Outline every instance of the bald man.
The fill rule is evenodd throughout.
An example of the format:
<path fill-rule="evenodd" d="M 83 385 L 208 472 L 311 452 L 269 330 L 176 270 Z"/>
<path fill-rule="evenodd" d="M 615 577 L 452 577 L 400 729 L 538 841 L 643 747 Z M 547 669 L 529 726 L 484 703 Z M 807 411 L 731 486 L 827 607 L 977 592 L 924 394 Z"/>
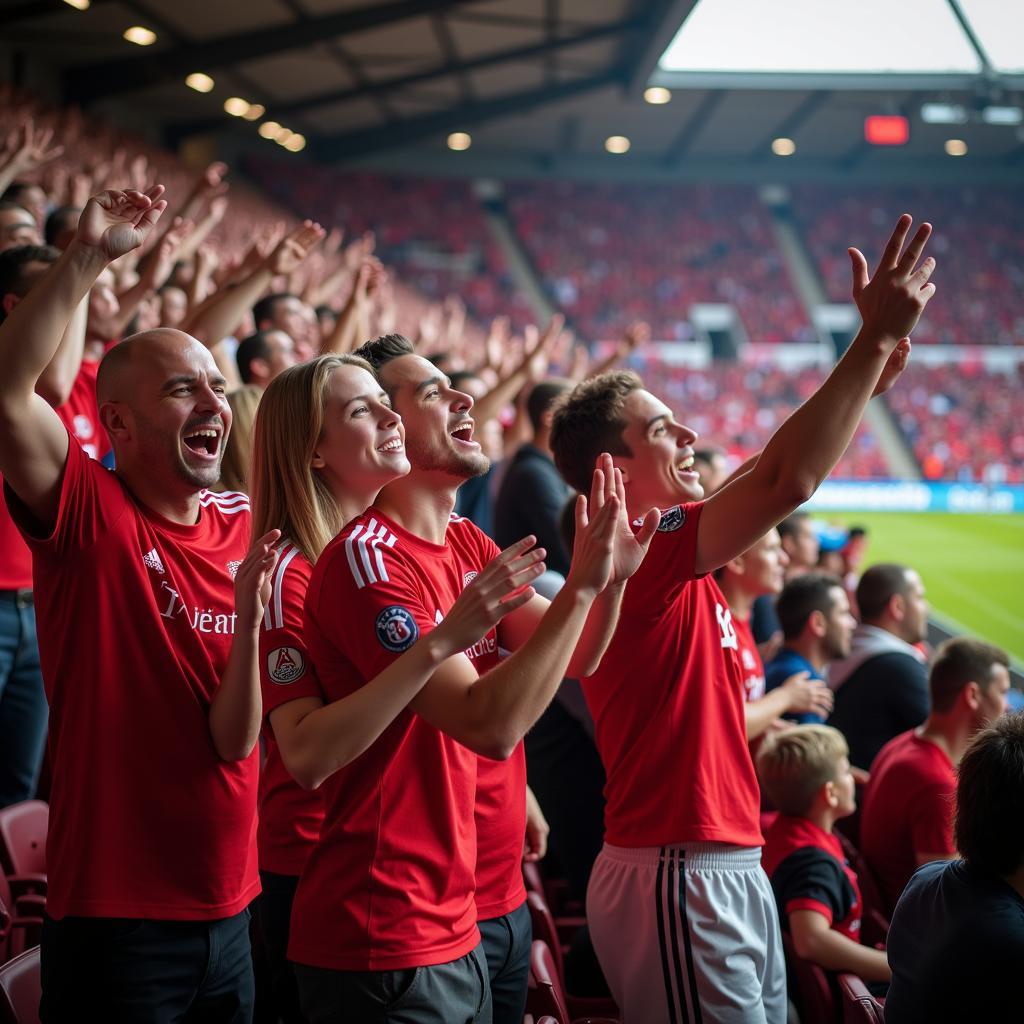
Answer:
<path fill-rule="evenodd" d="M 255 850 L 256 744 L 262 711 L 255 652 L 277 532 L 248 548 L 249 514 L 244 494 L 211 494 L 231 420 L 223 382 L 207 349 L 182 332 L 162 328 L 135 336 L 112 350 L 101 365 L 97 384 L 100 414 L 116 454 L 116 473 L 89 459 L 35 388 L 77 305 L 108 263 L 140 246 L 166 206 L 157 185 L 147 193 L 107 191 L 91 199 L 65 252 L 0 326 L 0 469 L 11 514 L 33 554 L 41 662 L 50 708 L 50 749 L 53 777 L 47 856 L 49 884 L 42 942 L 42 1021 L 76 1020 L 85 1005 L 99 1018 L 143 1023 L 197 1018 L 242 1024 L 252 1018 L 253 988 L 247 906 L 259 890 Z"/>

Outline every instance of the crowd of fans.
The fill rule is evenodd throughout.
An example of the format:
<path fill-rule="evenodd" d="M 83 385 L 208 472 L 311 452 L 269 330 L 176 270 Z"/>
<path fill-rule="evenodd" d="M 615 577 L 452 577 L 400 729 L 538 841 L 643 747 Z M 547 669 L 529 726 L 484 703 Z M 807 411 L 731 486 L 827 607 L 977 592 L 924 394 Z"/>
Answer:
<path fill-rule="evenodd" d="M 1024 381 L 1021 368 L 1004 372 L 989 371 L 978 364 L 934 367 L 915 366 L 908 373 L 904 388 L 887 396 L 887 401 L 922 470 L 925 479 L 1002 484 L 1024 484 L 1024 429 L 1016 402 Z"/>
<path fill-rule="evenodd" d="M 508 207 L 525 246 L 583 335 L 615 340 L 607 359 L 594 361 L 558 316 L 533 325 L 466 186 L 253 164 L 248 170 L 278 200 L 321 219 L 296 222 L 214 162 L 200 171 L 71 110 L 51 110 L 5 87 L 0 106 L 16 123 L 0 150 L 0 465 L 5 477 L 0 522 L 0 808 L 50 796 L 45 919 L 31 901 L 0 909 L 0 952 L 10 952 L 12 927 L 43 940 L 43 1021 L 69 1020 L 85 1006 L 104 1019 L 220 1021 L 372 1019 L 520 1023 L 546 987 L 626 1021 L 787 1020 L 787 994 L 810 1024 L 843 972 L 892 993 L 890 1022 L 945 1019 L 977 1005 L 973 984 L 954 985 L 952 964 L 986 977 L 988 1006 L 1011 994 L 1024 944 L 1024 725 L 1007 711 L 1008 657 L 970 637 L 927 651 L 925 585 L 910 565 L 862 566 L 864 534 L 817 532 L 798 508 L 828 475 L 884 476 L 885 459 L 860 417 L 872 396 L 886 393 L 927 474 L 1019 480 L 1024 441 L 1005 395 L 986 377 L 920 369 L 904 380 L 910 335 L 934 293 L 928 231 L 901 217 L 882 259 L 854 275 L 864 329 L 833 373 L 723 364 L 699 372 L 667 367 L 647 341 L 682 336 L 692 302 L 733 302 L 753 341 L 797 341 L 808 332 L 756 195 L 741 188 L 514 185 Z M 563 948 L 547 904 L 561 877 L 581 926 Z M 548 926 L 560 966 L 552 983 L 529 940 Z M 545 864 L 546 878 L 528 896 L 521 862 Z M 996 225 L 992 254 L 1017 243 Z M 48 727 L 50 781 L 38 782 Z"/>
<path fill-rule="evenodd" d="M 929 310 L 915 334 L 915 342 L 964 345 L 1016 345 L 1024 341 L 1024 318 L 1017 297 L 1024 283 L 1024 216 L 1018 191 L 1004 188 L 926 187 L 853 188 L 841 186 L 800 185 L 792 188 L 791 206 L 832 301 L 848 302 L 848 268 L 844 247 L 870 237 L 906 209 L 924 210 L 937 227 L 933 242 L 948 279 L 948 301 Z"/>
<path fill-rule="evenodd" d="M 518 236 L 543 279 L 554 304 L 566 312 L 587 339 L 615 338 L 632 319 L 649 320 L 654 337 L 663 340 L 690 340 L 689 308 L 695 303 L 729 303 L 736 306 L 751 342 L 805 341 L 812 336 L 805 312 L 797 299 L 774 238 L 769 215 L 751 187 L 588 184 L 562 182 L 509 185 L 507 207 Z"/>

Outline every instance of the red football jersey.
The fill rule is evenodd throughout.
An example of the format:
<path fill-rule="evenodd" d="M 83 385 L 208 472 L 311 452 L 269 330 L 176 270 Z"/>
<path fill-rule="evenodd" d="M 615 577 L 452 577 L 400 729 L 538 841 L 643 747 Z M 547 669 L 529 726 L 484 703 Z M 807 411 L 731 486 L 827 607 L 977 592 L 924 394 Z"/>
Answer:
<path fill-rule="evenodd" d="M 272 583 L 272 592 L 260 632 L 259 657 L 265 726 L 263 732 L 266 754 L 260 778 L 258 842 L 260 869 L 278 874 L 298 876 L 319 836 L 324 814 L 324 802 L 321 791 L 306 791 L 295 781 L 285 768 L 269 722 L 270 713 L 278 707 L 298 698 L 310 696 L 321 697 L 322 692 L 312 667 L 303 637 L 303 607 L 313 567 L 295 545 L 283 540 L 278 548 L 279 556 Z"/>
<path fill-rule="evenodd" d="M 69 431 L 91 458 L 101 460 L 111 449 L 109 438 L 100 422 L 96 392 L 96 385 L 99 363 L 94 361 L 83 361 L 66 402 L 55 410 Z"/>
<path fill-rule="evenodd" d="M 824 916 L 832 929 L 859 943 L 863 909 L 858 877 L 846 861 L 839 839 L 807 819 L 779 814 L 767 830 L 763 858 L 763 867 L 771 881 L 778 905 L 788 930 L 788 914 L 798 910 L 812 910 Z"/>
<path fill-rule="evenodd" d="M 940 747 L 911 730 L 896 737 L 883 747 L 871 765 L 870 780 L 865 792 L 860 825 L 860 848 L 876 875 L 890 914 L 917 866 L 916 853 L 954 856 L 956 851 L 953 833 L 953 813 L 956 789 L 956 773 L 950 759 Z"/>
<path fill-rule="evenodd" d="M 31 538 L 31 517 L 8 489 L 8 502 L 32 549 L 40 654 L 50 713 L 49 750 L 54 773 L 47 848 L 48 882 L 47 912 L 55 919 L 67 916 L 208 920 L 241 912 L 259 891 L 255 838 L 258 754 L 239 762 L 225 762 L 216 754 L 207 715 L 227 662 L 235 626 L 233 575 L 247 550 L 250 523 L 248 499 L 242 494 L 201 492 L 199 522 L 189 527 L 171 522 L 138 504 L 116 474 L 89 458 L 77 443 L 69 443 L 56 526 L 48 538 Z"/>
<path fill-rule="evenodd" d="M 708 840 L 751 847 L 760 844 L 759 788 L 746 737 L 743 687 L 737 637 L 725 599 L 711 576 L 695 577 L 696 538 L 702 502 L 667 509 L 642 565 L 626 585 L 619 625 L 597 672 L 584 681 L 584 693 L 595 723 L 595 738 L 606 772 L 606 841 L 621 847 L 648 847 Z"/>
<path fill-rule="evenodd" d="M 366 752 L 324 783 L 327 812 L 321 834 L 300 880 L 293 907 L 289 958 L 300 963 L 338 970 L 389 970 L 444 963 L 467 954 L 479 940 L 474 890 L 477 845 L 474 818 L 478 757 L 407 708 Z M 413 535 L 372 508 L 354 521 L 327 547 L 314 568 L 306 600 L 304 635 L 327 702 L 349 695 L 378 674 L 438 623 L 494 551 L 493 543 L 469 521 L 453 516 L 444 545 L 435 545 Z M 496 636 L 493 630 L 468 654 L 481 675 L 498 662 Z"/>
<path fill-rule="evenodd" d="M 6 500 L 0 503 L 0 591 L 9 590 L 30 589 L 32 585 L 32 554 L 11 517 Z M 0 476 L 0 487 L 4 479 Z"/>
<path fill-rule="evenodd" d="M 751 630 L 749 619 L 732 618 L 732 622 L 736 635 L 746 702 L 753 702 L 762 698 L 766 692 L 764 665 Z"/>
<path fill-rule="evenodd" d="M 526 784 L 525 745 L 521 742 L 507 761 L 499 762 L 480 757 L 478 765 L 476 810 L 477 842 L 476 897 L 478 920 L 484 921 L 505 915 L 523 904 L 526 899 L 522 868 L 526 820 L 525 798 Z"/>

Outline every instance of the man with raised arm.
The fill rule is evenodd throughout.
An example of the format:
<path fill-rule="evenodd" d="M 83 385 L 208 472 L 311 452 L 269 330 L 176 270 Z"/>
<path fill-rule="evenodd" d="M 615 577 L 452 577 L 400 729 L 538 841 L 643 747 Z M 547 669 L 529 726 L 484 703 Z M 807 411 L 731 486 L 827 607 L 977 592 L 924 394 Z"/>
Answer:
<path fill-rule="evenodd" d="M 523 736 L 544 710 L 566 674 L 593 671 L 609 639 L 625 581 L 639 566 L 659 519 L 654 511 L 635 538 L 629 528 L 621 487 L 606 455 L 592 474 L 591 502 L 578 498 L 576 545 L 566 584 L 550 604 L 536 594 L 469 649 L 443 662 L 409 706 L 366 752 L 325 783 L 326 818 L 295 895 L 289 953 L 296 966 L 304 1014 L 314 1024 L 339 1020 L 391 1019 L 420 1024 L 492 1021 L 490 980 L 494 982 L 494 1021 L 523 1021 L 531 940 L 521 869 L 527 814 Z M 305 639 L 326 698 L 333 701 L 360 688 L 442 620 L 462 591 L 499 551 L 474 524 L 451 513 L 460 483 L 487 470 L 488 462 L 474 438 L 473 401 L 400 335 L 388 335 L 361 347 L 356 354 L 370 360 L 404 425 L 410 473 L 384 487 L 373 506 L 346 526 L 317 561 L 306 597 Z M 499 663 L 499 647 L 514 652 Z"/>
<path fill-rule="evenodd" d="M 42 943 L 42 1021 L 77 1019 L 84 1006 L 101 1019 L 151 1022 L 183 1018 L 186 1013 L 237 1024 L 250 1020 L 253 991 L 246 908 L 258 890 L 255 843 L 256 745 L 262 709 L 255 653 L 276 533 L 249 547 L 248 501 L 241 494 L 212 495 L 230 419 L 221 379 L 206 348 L 177 330 L 154 330 L 128 339 L 105 356 L 97 381 L 101 415 L 117 456 L 116 474 L 88 457 L 35 388 L 77 306 L 106 265 L 141 244 L 166 207 L 158 185 L 148 192 L 106 191 L 89 200 L 66 252 L 0 325 L 0 469 L 11 514 L 32 550 L 41 660 L 50 708 L 50 752 L 53 780 L 47 854 L 49 883 Z"/>
<path fill-rule="evenodd" d="M 862 329 L 823 386 L 780 427 L 751 468 L 703 502 L 699 475 L 692 470 L 695 435 L 633 373 L 612 373 L 581 383 L 556 413 L 551 443 L 556 463 L 571 486 L 581 487 L 596 452 L 610 451 L 625 482 L 626 501 L 632 516 L 654 504 L 664 510 L 650 553 L 626 589 L 618 629 L 599 669 L 583 682 L 606 772 L 606 844 L 590 877 L 587 914 L 595 949 L 626 1024 L 693 1021 L 781 1023 L 786 1020 L 785 972 L 774 900 L 760 863 L 759 791 L 746 740 L 742 667 L 725 600 L 709 573 L 746 550 L 814 492 L 848 446 L 870 397 L 890 387 L 907 363 L 910 333 L 933 292 L 931 257 L 915 270 L 931 230 L 925 223 L 901 255 L 912 220 L 902 216 L 872 278 L 860 251 L 850 250 Z"/>

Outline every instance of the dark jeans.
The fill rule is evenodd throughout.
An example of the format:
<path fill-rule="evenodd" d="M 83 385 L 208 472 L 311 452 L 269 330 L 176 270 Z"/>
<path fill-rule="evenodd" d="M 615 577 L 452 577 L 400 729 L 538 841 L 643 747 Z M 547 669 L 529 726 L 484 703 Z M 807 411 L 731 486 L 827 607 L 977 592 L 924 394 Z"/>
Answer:
<path fill-rule="evenodd" d="M 501 917 L 478 922 L 488 966 L 493 1008 L 493 1024 L 522 1024 L 526 1006 L 532 938 L 532 925 L 528 907 L 524 902 L 519 908 Z"/>
<path fill-rule="evenodd" d="M 445 964 L 388 971 L 336 971 L 295 963 L 303 1011 L 310 1024 L 441 1024 L 491 1024 L 492 1016 L 486 964 L 482 944 L 460 959 Z"/>
<path fill-rule="evenodd" d="M 46 739 L 48 711 L 42 680 L 36 634 L 36 620 L 31 591 L 0 591 L 0 807 L 30 799 L 35 795 Z"/>
<path fill-rule="evenodd" d="M 272 1003 L 272 1011 L 266 1019 L 280 1020 L 287 1024 L 306 1024 L 300 1008 L 298 988 L 293 966 L 287 959 L 287 952 L 292 905 L 299 877 L 260 871 L 262 890 L 253 907 L 262 938 L 269 984 L 268 1001 Z M 258 1001 L 263 998 L 258 992 Z"/>
<path fill-rule="evenodd" d="M 248 909 L 232 917 L 213 921 L 159 921 L 132 919 L 67 917 L 57 921 L 45 918 L 41 944 L 42 995 L 39 1018 L 45 1024 L 65 1024 L 86 1018 L 117 1024 L 250 1024 L 253 1007 L 253 982 Z"/>

